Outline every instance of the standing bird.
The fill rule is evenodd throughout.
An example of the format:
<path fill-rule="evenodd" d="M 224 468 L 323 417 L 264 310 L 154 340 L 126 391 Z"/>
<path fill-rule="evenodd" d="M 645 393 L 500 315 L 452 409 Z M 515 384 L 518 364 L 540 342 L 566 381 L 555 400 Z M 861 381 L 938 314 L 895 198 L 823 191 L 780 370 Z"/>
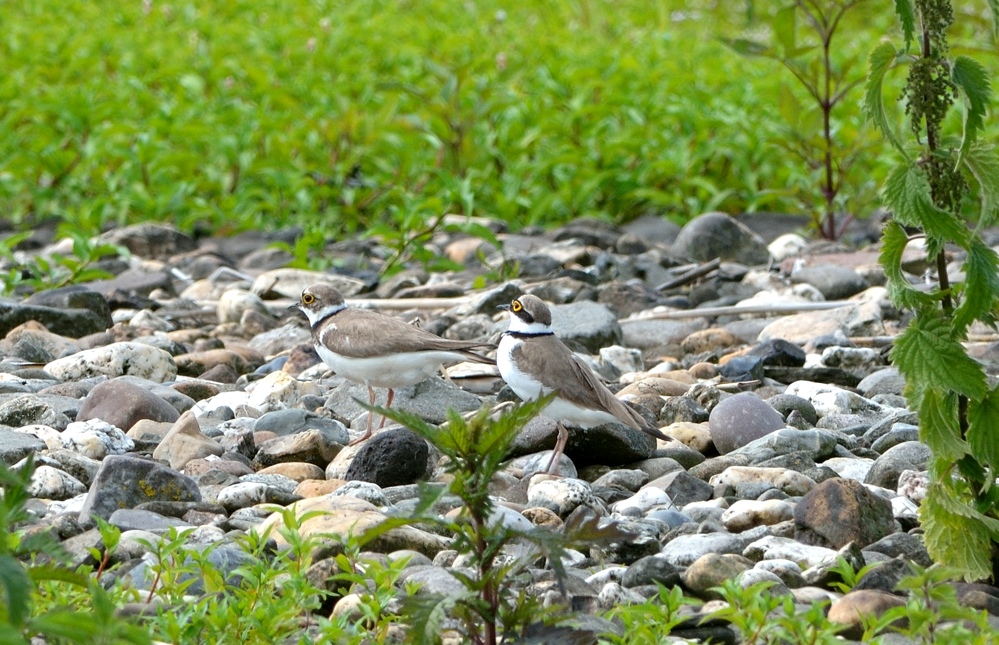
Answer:
<path fill-rule="evenodd" d="M 299 304 L 293 305 L 309 318 L 314 346 L 321 359 L 337 374 L 368 387 L 369 404 L 373 405 L 375 400 L 374 386 L 388 388 L 387 407 L 391 407 L 395 388 L 417 384 L 436 374 L 444 363 L 467 361 L 490 364 L 494 361 L 468 350 L 490 346 L 483 343 L 445 339 L 391 316 L 364 309 L 348 308 L 341 293 L 330 285 L 318 284 L 304 289 Z M 365 441 L 372 433 L 372 418 L 369 413 L 365 434 L 352 441 L 351 445 Z M 383 416 L 379 429 L 386 423 Z"/>
<path fill-rule="evenodd" d="M 558 422 L 558 435 L 554 451 L 546 471 L 550 473 L 565 449 L 568 433 L 562 422 L 567 421 L 584 429 L 616 421 L 642 431 L 656 438 L 668 440 L 660 431 L 609 391 L 584 362 L 556 337 L 551 328 L 552 317 L 549 307 L 538 297 L 526 294 L 499 308 L 511 311 L 510 324 L 499 343 L 496 362 L 503 379 L 520 398 L 526 401 L 537 399 L 554 391 L 556 397 L 542 412 Z"/>

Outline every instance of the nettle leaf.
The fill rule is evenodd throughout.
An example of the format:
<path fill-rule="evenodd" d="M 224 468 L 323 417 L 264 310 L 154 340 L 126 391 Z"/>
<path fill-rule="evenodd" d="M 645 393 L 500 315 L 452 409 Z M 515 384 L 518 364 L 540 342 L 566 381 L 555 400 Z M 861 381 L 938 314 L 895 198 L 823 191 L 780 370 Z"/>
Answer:
<path fill-rule="evenodd" d="M 927 309 L 898 337 L 891 353 L 891 359 L 905 376 L 909 383 L 916 384 L 925 389 L 934 389 L 962 394 L 972 399 L 982 399 L 987 391 L 986 377 L 980 365 L 967 355 L 961 343 L 956 340 L 950 327 L 942 312 Z"/>
<path fill-rule="evenodd" d="M 879 260 L 888 280 L 888 292 L 890 300 L 897 306 L 904 309 L 919 310 L 933 305 L 936 300 L 932 295 L 917 290 L 909 284 L 901 267 L 902 257 L 909 240 L 904 228 L 897 221 L 891 220 L 885 224 L 882 236 L 882 248 Z"/>
<path fill-rule="evenodd" d="M 995 439 L 995 428 L 999 427 L 999 389 L 993 389 L 981 400 L 969 401 L 967 441 L 971 449 L 972 454 L 981 462 L 994 469 L 999 463 L 999 443 Z"/>
<path fill-rule="evenodd" d="M 980 320 L 994 327 L 996 321 L 995 308 L 996 300 L 999 295 L 999 255 L 976 237 L 968 249 L 968 255 L 963 267 L 965 275 L 964 299 L 954 313 L 954 328 L 960 335 L 974 320 Z"/>
<path fill-rule="evenodd" d="M 786 52 L 793 52 L 796 47 L 796 6 L 792 4 L 778 10 L 775 15 L 771 25 L 773 32 L 778 43 L 783 47 Z"/>
<path fill-rule="evenodd" d="M 961 91 L 966 108 L 965 113 L 963 138 L 959 155 L 963 156 L 977 139 L 978 134 L 984 127 L 984 118 L 991 99 L 991 86 L 987 70 L 978 62 L 966 56 L 956 56 L 952 68 L 952 80 Z"/>
<path fill-rule="evenodd" d="M 915 12 L 911 0 L 895 0 L 895 11 L 899 18 L 903 31 L 905 42 L 906 50 L 908 50 L 914 38 L 915 30 Z"/>
<path fill-rule="evenodd" d="M 961 571 L 967 580 L 991 577 L 991 548 L 993 536 L 986 525 L 977 519 L 955 511 L 967 511 L 970 507 L 951 497 L 949 491 L 941 485 L 931 485 L 928 495 L 922 504 L 919 513 L 920 523 L 924 531 L 924 543 L 934 561 L 945 562 Z"/>
<path fill-rule="evenodd" d="M 979 142 L 973 145 L 962 158 L 964 165 L 978 181 L 980 188 L 982 208 L 979 225 L 986 226 L 993 224 L 999 212 L 999 157 L 993 147 Z"/>
<path fill-rule="evenodd" d="M 885 137 L 904 157 L 908 158 L 897 132 L 887 116 L 883 99 L 883 83 L 886 73 L 892 66 L 897 56 L 895 48 L 889 43 L 884 43 L 872 51 L 869 57 L 870 70 L 868 76 L 865 91 L 865 108 L 868 117 L 882 133 Z"/>
<path fill-rule="evenodd" d="M 883 200 L 892 209 L 895 219 L 904 226 L 913 226 L 923 229 L 927 237 L 927 252 L 932 257 L 941 251 L 945 243 L 954 242 L 963 247 L 967 246 L 970 233 L 967 227 L 955 216 L 937 207 L 932 201 L 929 183 L 925 174 L 919 166 L 911 162 L 896 166 L 888 176 L 883 192 Z"/>
<path fill-rule="evenodd" d="M 958 420 L 958 398 L 955 393 L 931 389 L 923 389 L 920 394 L 918 405 L 921 438 L 938 458 L 955 461 L 968 453 L 968 446 L 961 437 L 961 432 Z"/>
<path fill-rule="evenodd" d="M 750 39 L 740 38 L 721 38 L 721 41 L 737 53 L 746 56 L 766 56 L 772 53 L 771 48 L 765 44 Z"/>

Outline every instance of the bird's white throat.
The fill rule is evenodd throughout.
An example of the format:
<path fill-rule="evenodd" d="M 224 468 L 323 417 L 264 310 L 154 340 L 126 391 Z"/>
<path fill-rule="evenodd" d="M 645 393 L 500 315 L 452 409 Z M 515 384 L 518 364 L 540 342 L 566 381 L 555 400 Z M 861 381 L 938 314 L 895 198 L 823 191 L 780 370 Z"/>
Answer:
<path fill-rule="evenodd" d="M 311 310 L 302 308 L 303 311 L 309 319 L 310 325 L 314 326 L 317 322 L 337 313 L 346 308 L 346 305 L 329 305 L 317 310 Z"/>
<path fill-rule="evenodd" d="M 508 331 L 513 333 L 528 334 L 534 335 L 552 333 L 551 326 L 537 322 L 527 323 L 515 315 L 511 315 Z"/>

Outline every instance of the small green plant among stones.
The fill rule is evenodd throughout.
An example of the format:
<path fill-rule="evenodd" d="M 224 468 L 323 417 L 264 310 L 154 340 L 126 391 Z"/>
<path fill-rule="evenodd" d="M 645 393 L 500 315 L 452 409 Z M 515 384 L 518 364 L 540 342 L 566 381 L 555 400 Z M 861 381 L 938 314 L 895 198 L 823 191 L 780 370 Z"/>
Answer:
<path fill-rule="evenodd" d="M 416 643 L 437 643 L 443 627 L 457 631 L 466 642 L 492 645 L 572 618 L 568 607 L 560 611 L 541 611 L 538 599 L 523 592 L 530 567 L 543 557 L 560 581 L 565 579 L 565 550 L 575 545 L 593 546 L 628 539 L 631 535 L 612 526 L 602 526 L 595 517 L 580 512 L 569 515 L 560 533 L 541 528 L 525 530 L 507 526 L 496 512 L 488 486 L 508 458 L 517 433 L 550 402 L 551 396 L 517 406 L 497 416 L 487 406 L 467 418 L 450 410 L 447 423 L 438 428 L 405 411 L 364 405 L 369 409 L 402 423 L 432 443 L 445 457 L 451 481 L 447 488 L 426 487 L 419 512 L 398 522 L 428 524 L 453 537 L 452 547 L 467 559 L 464 566 L 449 569 L 466 589 L 458 596 L 417 595 L 406 598 L 404 613 L 410 626 L 410 639 Z M 457 518 L 448 520 L 427 512 L 447 491 L 460 498 L 464 512 Z M 391 521 L 378 528 L 383 531 L 394 525 Z"/>
<path fill-rule="evenodd" d="M 865 99 L 869 116 L 901 159 L 884 182 L 883 199 L 894 217 L 884 228 L 881 262 L 888 278 L 888 292 L 895 305 L 916 315 L 895 343 L 891 357 L 907 381 L 906 393 L 910 406 L 920 414 L 920 437 L 932 450 L 931 482 L 920 512 L 927 550 L 936 561 L 957 568 L 968 580 L 995 577 L 994 556 L 999 534 L 999 489 L 995 485 L 999 451 L 995 430 L 999 425 L 999 388 L 990 384 L 981 365 L 971 358 L 961 344 L 973 323 L 995 326 L 999 289 L 999 256 L 982 240 L 977 227 L 994 224 L 999 213 L 999 160 L 993 147 L 980 138 L 992 92 L 986 68 L 967 56 L 950 54 L 947 32 L 955 17 L 949 0 L 896 0 L 895 7 L 903 32 L 902 44 L 886 42 L 872 51 Z M 910 284 L 900 266 L 907 244 L 919 236 L 936 270 L 936 281 L 928 291 Z M 908 68 L 901 99 L 909 125 L 900 133 L 883 98 L 886 74 L 896 68 Z M 963 281 L 951 281 L 946 245 L 961 249 Z"/>
<path fill-rule="evenodd" d="M 73 569 L 63 563 L 63 553 L 54 537 L 46 533 L 34 533 L 29 536 L 15 529 L 29 519 L 27 504 L 34 460 L 29 456 L 25 465 L 17 472 L 0 463 L 0 601 L 0 644 L 27 645 L 39 638 L 50 643 L 96 643 L 141 645 L 151 642 L 148 632 L 115 615 L 116 600 L 84 571 Z M 55 596 L 45 592 L 60 588 L 63 592 Z M 83 598 L 86 603 L 86 608 L 79 603 Z"/>
<path fill-rule="evenodd" d="M 61 287 L 71 284 L 110 278 L 112 274 L 96 266 L 101 259 L 115 257 L 127 258 L 131 255 L 124 246 L 98 242 L 78 232 L 69 232 L 68 236 L 72 241 L 72 253 L 45 257 L 41 255 L 34 255 L 23 261 L 13 252 L 17 245 L 28 237 L 31 233 L 19 233 L 0 241 L 0 295 L 9 295 L 19 288 L 32 292 Z"/>

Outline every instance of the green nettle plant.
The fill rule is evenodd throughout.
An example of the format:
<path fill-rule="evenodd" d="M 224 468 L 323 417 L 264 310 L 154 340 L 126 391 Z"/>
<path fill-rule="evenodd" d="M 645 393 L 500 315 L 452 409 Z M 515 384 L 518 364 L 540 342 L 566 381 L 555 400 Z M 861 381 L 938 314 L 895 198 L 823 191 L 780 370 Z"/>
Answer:
<path fill-rule="evenodd" d="M 992 91 L 985 68 L 969 57 L 950 55 L 946 33 L 954 17 L 949 0 L 896 0 L 895 7 L 903 32 L 902 47 L 886 42 L 872 51 L 866 93 L 867 114 L 902 159 L 887 177 L 882 196 L 894 217 L 884 228 L 881 261 L 888 279 L 889 296 L 898 307 L 914 312 L 912 321 L 896 341 L 891 357 L 907 380 L 906 397 L 920 418 L 920 437 L 933 451 L 930 463 L 931 482 L 920 512 L 927 548 L 935 560 L 958 569 L 967 580 L 994 577 L 994 556 L 999 535 L 999 489 L 995 485 L 999 455 L 999 391 L 961 344 L 973 322 L 995 326 L 999 283 L 999 257 L 965 221 L 968 216 L 982 226 L 994 223 L 999 212 L 999 161 L 993 148 L 979 139 Z M 902 256 L 913 230 L 921 231 L 927 253 L 936 265 L 938 283 L 927 292 L 910 284 L 901 270 Z M 898 131 L 884 105 L 883 90 L 888 71 L 905 65 L 909 71 L 899 100 L 905 105 L 909 137 Z M 951 282 L 945 245 L 956 245 L 964 257 L 962 282 Z M 956 103 L 961 105 L 960 120 L 948 116 Z"/>
<path fill-rule="evenodd" d="M 787 87 L 782 88 L 778 97 L 779 111 L 786 124 L 775 142 L 806 165 L 815 184 L 803 188 L 808 197 L 801 197 L 810 214 L 812 228 L 826 239 L 838 239 L 854 216 L 848 214 L 837 222 L 837 213 L 846 213 L 847 200 L 852 200 L 855 205 L 865 205 L 866 181 L 851 175 L 854 165 L 866 147 L 864 130 L 849 119 L 852 112 L 847 100 L 853 90 L 863 83 L 863 76 L 855 71 L 862 54 L 839 41 L 834 45 L 835 34 L 842 29 L 845 15 L 865 0 L 797 0 L 776 11 L 769 24 L 770 43 L 748 38 L 722 39 L 735 51 L 746 56 L 761 57 L 778 62 L 792 75 L 807 97 L 805 102 Z M 798 29 L 801 20 L 810 30 Z M 820 202 L 811 208 L 810 199 Z"/>
<path fill-rule="evenodd" d="M 565 579 L 566 549 L 574 545 L 594 546 L 632 538 L 631 534 L 612 526 L 599 526 L 597 517 L 572 513 L 560 533 L 541 528 L 522 530 L 507 527 L 498 516 L 488 486 L 508 458 L 517 433 L 552 400 L 550 395 L 497 415 L 486 406 L 467 419 L 450 410 L 447 423 L 439 428 L 406 411 L 361 405 L 397 421 L 431 442 L 445 457 L 451 481 L 448 487 L 425 487 L 419 508 L 409 518 L 393 518 L 362 536 L 362 540 L 400 525 L 417 523 L 431 526 L 444 533 L 454 536 L 451 547 L 468 559 L 464 567 L 453 567 L 450 572 L 463 584 L 465 592 L 456 596 L 414 595 L 403 599 L 411 643 L 438 643 L 442 628 L 454 626 L 466 642 L 489 645 L 545 631 L 547 623 L 571 618 L 570 611 L 542 612 L 538 600 L 518 590 L 525 586 L 528 569 L 540 558 L 545 558 L 560 581 Z M 456 519 L 441 518 L 430 510 L 447 492 L 460 498 L 464 512 Z"/>

